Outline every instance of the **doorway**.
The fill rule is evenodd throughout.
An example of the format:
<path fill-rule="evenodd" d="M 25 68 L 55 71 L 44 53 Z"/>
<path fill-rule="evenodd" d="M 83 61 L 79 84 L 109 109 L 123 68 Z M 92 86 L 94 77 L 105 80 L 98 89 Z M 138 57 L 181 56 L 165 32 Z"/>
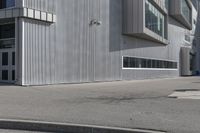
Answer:
<path fill-rule="evenodd" d="M 0 52 L 0 82 L 5 83 L 13 83 L 15 80 L 15 49 L 11 48 L 12 49 L 1 49 Z"/>
<path fill-rule="evenodd" d="M 15 22 L 13 21 L 5 20 L 1 22 L 0 23 L 0 82 L 3 83 L 14 83 L 16 78 L 15 77 L 15 63 L 16 65 L 15 56 Z"/>

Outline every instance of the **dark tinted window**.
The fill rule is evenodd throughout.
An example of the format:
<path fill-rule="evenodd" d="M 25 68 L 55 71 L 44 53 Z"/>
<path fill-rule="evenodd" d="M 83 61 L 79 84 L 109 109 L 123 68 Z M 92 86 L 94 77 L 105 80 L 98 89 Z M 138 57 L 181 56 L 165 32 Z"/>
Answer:
<path fill-rule="evenodd" d="M 15 0 L 0 0 L 0 9 L 12 7 L 16 6 L 15 5 Z"/>
<path fill-rule="evenodd" d="M 177 69 L 177 62 L 168 61 L 164 60 L 160 60 L 146 59 L 142 58 L 130 57 L 123 57 L 123 67 L 126 68 L 155 68 L 170 69 Z"/>
<path fill-rule="evenodd" d="M 8 70 L 2 70 L 2 80 L 8 80 Z"/>
<path fill-rule="evenodd" d="M 15 47 L 15 39 L 11 39 L 7 40 L 0 40 L 0 49 L 13 48 Z"/>
<path fill-rule="evenodd" d="M 0 39 L 13 38 L 15 38 L 15 24 L 8 24 L 4 25 L 0 25 Z"/>
<path fill-rule="evenodd" d="M 165 17 L 166 17 L 163 13 L 158 10 L 156 6 L 155 7 L 153 3 L 152 5 L 152 0 L 146 0 L 145 3 L 145 24 L 146 28 L 147 28 L 157 34 L 163 37 L 165 37 L 165 31 L 166 33 L 165 24 L 166 26 Z"/>
<path fill-rule="evenodd" d="M 2 52 L 2 65 L 4 66 L 8 65 L 8 52 L 4 52 L 3 54 Z"/>
<path fill-rule="evenodd" d="M 15 80 L 15 70 L 12 70 L 12 80 Z"/>
<path fill-rule="evenodd" d="M 12 52 L 12 65 L 15 65 L 15 52 Z"/>
<path fill-rule="evenodd" d="M 15 6 L 15 0 L 6 0 L 6 8 L 13 7 Z"/>

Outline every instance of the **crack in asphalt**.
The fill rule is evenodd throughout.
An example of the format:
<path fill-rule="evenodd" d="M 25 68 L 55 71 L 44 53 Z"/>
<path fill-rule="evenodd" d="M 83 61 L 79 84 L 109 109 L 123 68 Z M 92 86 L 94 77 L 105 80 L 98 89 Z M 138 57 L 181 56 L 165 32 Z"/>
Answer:
<path fill-rule="evenodd" d="M 149 100 L 156 99 L 160 99 L 169 98 L 166 96 L 162 96 L 148 97 L 141 97 L 127 96 L 123 96 L 115 97 L 117 96 L 113 97 L 108 97 L 104 96 L 106 97 L 87 97 L 86 99 L 90 100 L 101 101 L 106 101 L 110 103 L 116 102 L 114 103 L 118 102 L 116 103 L 125 102 L 140 100 L 144 100 L 151 99 Z"/>

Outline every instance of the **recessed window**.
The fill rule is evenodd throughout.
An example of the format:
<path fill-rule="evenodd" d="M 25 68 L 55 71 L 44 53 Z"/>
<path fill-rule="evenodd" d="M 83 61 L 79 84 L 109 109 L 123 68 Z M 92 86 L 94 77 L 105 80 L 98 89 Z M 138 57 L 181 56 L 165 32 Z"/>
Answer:
<path fill-rule="evenodd" d="M 0 9 L 14 7 L 15 5 L 15 0 L 0 0 Z"/>
<path fill-rule="evenodd" d="M 189 42 L 190 44 L 191 40 L 190 35 L 185 35 L 185 41 Z"/>
<path fill-rule="evenodd" d="M 164 0 L 165 6 L 167 10 L 169 6 L 169 1 L 168 0 Z"/>
<path fill-rule="evenodd" d="M 182 14 L 185 18 L 185 20 L 186 18 L 188 22 L 191 23 L 192 18 L 191 20 L 192 11 L 190 7 L 188 2 L 185 0 L 181 0 L 181 10 Z"/>
<path fill-rule="evenodd" d="M 15 78 L 15 70 L 12 70 L 12 79 L 14 82 Z"/>
<path fill-rule="evenodd" d="M 15 65 L 15 52 L 12 52 L 12 65 Z"/>
<path fill-rule="evenodd" d="M 165 15 L 158 10 L 151 2 L 150 0 L 146 0 L 145 5 L 145 24 L 146 28 L 147 28 L 157 34 L 161 36 L 166 38 L 165 31 L 166 33 L 165 28 L 165 23 L 166 25 L 165 19 Z"/>
<path fill-rule="evenodd" d="M 8 80 L 8 70 L 2 70 L 2 80 Z"/>
<path fill-rule="evenodd" d="M 144 68 L 159 69 L 177 69 L 177 62 L 173 61 L 160 60 L 150 59 L 143 58 L 129 57 L 123 57 L 123 68 Z"/>
<path fill-rule="evenodd" d="M 11 38 L 15 38 L 15 24 L 13 23 L 11 24 L 0 25 L 0 39 L 6 39 Z"/>
<path fill-rule="evenodd" d="M 8 64 L 8 52 L 3 52 L 2 55 L 2 66 L 7 66 Z"/>
<path fill-rule="evenodd" d="M 4 49 L 13 48 L 15 47 L 15 39 L 14 38 L 12 39 L 7 39 L 3 40 L 5 39 L 1 40 L 0 38 L 0 49 Z"/>

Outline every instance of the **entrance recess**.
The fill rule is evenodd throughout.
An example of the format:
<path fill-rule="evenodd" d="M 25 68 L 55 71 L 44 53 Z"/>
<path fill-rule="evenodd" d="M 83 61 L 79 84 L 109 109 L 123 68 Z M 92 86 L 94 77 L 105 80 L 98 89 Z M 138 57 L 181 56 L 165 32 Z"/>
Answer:
<path fill-rule="evenodd" d="M 15 47 L 15 24 L 12 20 L 12 22 L 1 22 L 0 25 L 0 82 L 3 83 L 14 83 L 15 81 Z"/>

